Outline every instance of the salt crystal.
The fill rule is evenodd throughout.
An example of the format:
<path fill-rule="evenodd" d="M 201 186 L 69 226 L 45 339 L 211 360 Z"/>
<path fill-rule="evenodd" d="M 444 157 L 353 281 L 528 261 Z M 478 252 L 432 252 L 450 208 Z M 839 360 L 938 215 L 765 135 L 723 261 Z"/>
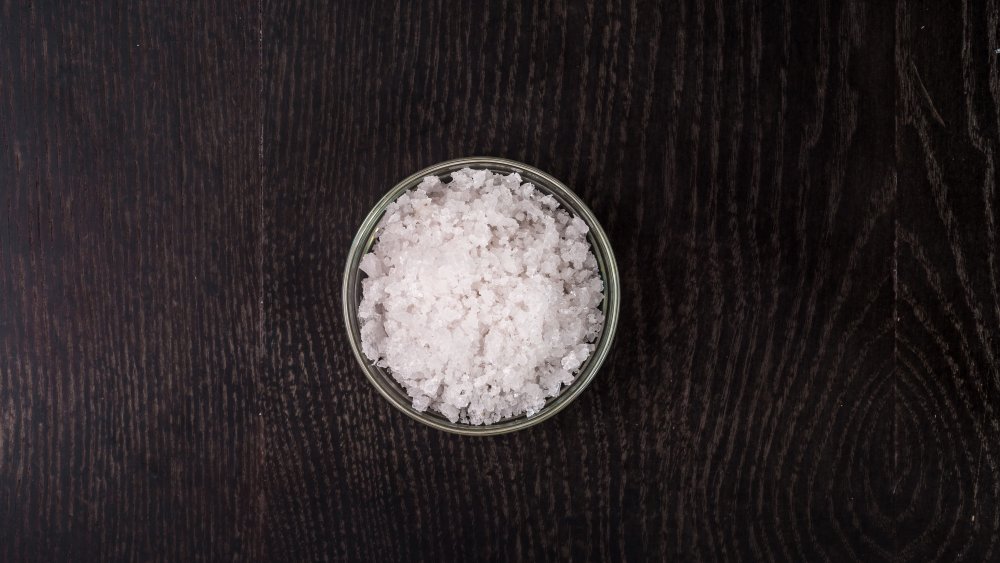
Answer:
<path fill-rule="evenodd" d="M 556 200 L 514 174 L 506 175 L 466 168 L 452 174 L 450 183 L 432 175 L 388 206 L 379 227 L 379 240 L 361 261 L 363 297 L 358 310 L 364 355 L 386 369 L 410 396 L 417 411 L 435 410 L 453 422 L 488 424 L 523 414 L 532 416 L 574 379 L 574 374 L 592 354 L 605 317 L 599 307 L 603 299 L 603 284 L 587 237 L 587 224 L 558 207 Z"/>

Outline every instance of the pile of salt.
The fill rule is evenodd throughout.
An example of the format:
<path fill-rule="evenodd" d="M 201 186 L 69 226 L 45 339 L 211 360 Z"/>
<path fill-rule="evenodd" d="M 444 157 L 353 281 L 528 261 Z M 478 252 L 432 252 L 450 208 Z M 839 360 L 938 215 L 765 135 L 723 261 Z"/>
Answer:
<path fill-rule="evenodd" d="M 603 298 L 602 281 L 587 238 L 588 226 L 580 219 L 569 215 L 552 196 L 539 192 L 516 173 L 505 176 L 484 170 L 466 169 L 453 173 L 448 184 L 433 175 L 389 205 L 379 226 L 379 240 L 361 261 L 363 298 L 359 308 L 363 352 L 370 360 L 387 369 L 413 400 L 416 410 L 435 409 L 453 422 L 488 424 L 523 414 L 534 415 L 571 380 L 592 352 L 604 319 L 599 306 Z"/>

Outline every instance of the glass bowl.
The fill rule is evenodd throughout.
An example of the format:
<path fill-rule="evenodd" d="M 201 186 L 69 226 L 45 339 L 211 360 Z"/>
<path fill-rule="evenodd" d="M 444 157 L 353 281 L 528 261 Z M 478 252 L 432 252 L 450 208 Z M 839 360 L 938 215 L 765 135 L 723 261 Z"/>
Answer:
<path fill-rule="evenodd" d="M 605 233 L 592 213 L 579 197 L 558 180 L 540 170 L 516 161 L 490 157 L 470 157 L 441 162 L 418 172 L 401 181 L 380 200 L 364 220 L 353 241 L 348 257 L 342 286 L 342 309 L 350 344 L 355 357 L 369 380 L 383 397 L 408 416 L 436 429 L 463 435 L 497 435 L 516 431 L 541 423 L 566 407 L 590 384 L 607 355 L 614 337 L 619 316 L 620 296 L 619 274 L 612 249 Z M 377 228 L 387 206 L 405 192 L 417 186 L 425 176 L 433 175 L 445 178 L 461 168 L 487 169 L 496 173 L 519 173 L 523 181 L 532 183 L 536 188 L 554 197 L 562 207 L 585 221 L 589 228 L 588 238 L 597 261 L 604 286 L 604 299 L 601 306 L 606 318 L 593 353 L 577 372 L 572 383 L 562 389 L 559 395 L 548 400 L 540 411 L 529 417 L 522 415 L 488 425 L 475 425 L 451 422 L 444 416 L 430 410 L 420 412 L 412 407 L 412 400 L 386 369 L 378 367 L 364 356 L 361 347 L 360 325 L 357 313 L 362 294 L 362 279 L 366 276 L 358 269 L 361 260 L 378 239 Z"/>

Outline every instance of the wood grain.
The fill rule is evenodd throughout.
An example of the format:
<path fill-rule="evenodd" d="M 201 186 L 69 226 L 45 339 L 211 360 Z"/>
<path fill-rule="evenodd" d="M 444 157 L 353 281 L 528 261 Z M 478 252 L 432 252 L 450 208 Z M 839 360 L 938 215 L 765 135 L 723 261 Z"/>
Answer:
<path fill-rule="evenodd" d="M 0 5 L 0 561 L 250 560 L 259 556 L 259 418 L 254 410 L 260 329 L 259 117 L 253 110 L 258 100 L 259 25 L 255 13 L 228 3 L 6 2 Z"/>
<path fill-rule="evenodd" d="M 896 64 L 899 89 L 897 140 L 901 185 L 908 187 L 900 200 L 897 230 L 898 300 L 896 423 L 901 430 L 897 442 L 898 467 L 894 489 L 898 520 L 897 547 L 900 558 L 910 560 L 997 560 L 1000 556 L 1000 329 L 1000 273 L 998 269 L 997 166 L 1000 147 L 1000 67 L 997 34 L 1000 4 L 993 2 L 967 2 L 948 8 L 929 2 L 904 3 L 897 10 Z"/>
<path fill-rule="evenodd" d="M 680 560 L 855 561 L 996 560 L 1000 555 L 1000 272 L 996 165 L 1000 148 L 1000 2 L 723 0 L 328 2 L 104 2 L 94 5 L 0 0 L 0 561 L 418 561 Z M 376 200 L 400 178 L 440 160 L 478 154 L 515 158 L 549 171 L 582 195 L 608 231 L 623 274 L 623 313 L 616 345 L 596 381 L 573 406 L 539 427 L 502 437 L 471 440 L 426 429 L 392 409 L 365 380 L 350 354 L 338 307 L 342 269 L 353 233 Z"/>

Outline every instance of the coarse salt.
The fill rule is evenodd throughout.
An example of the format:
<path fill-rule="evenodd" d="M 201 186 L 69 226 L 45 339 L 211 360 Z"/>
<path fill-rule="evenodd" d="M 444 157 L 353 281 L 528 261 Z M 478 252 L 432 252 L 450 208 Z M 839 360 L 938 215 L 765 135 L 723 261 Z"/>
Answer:
<path fill-rule="evenodd" d="M 452 174 L 449 183 L 431 175 L 388 206 L 379 226 L 377 244 L 361 259 L 363 297 L 358 310 L 363 353 L 380 367 L 386 368 L 412 399 L 415 410 L 435 410 L 454 422 L 488 424 L 523 414 L 531 416 L 574 379 L 575 374 L 591 354 L 604 320 L 600 307 L 603 297 L 602 281 L 587 236 L 588 228 L 584 221 L 567 213 L 552 196 L 542 193 L 515 173 L 508 175 L 466 168 Z"/>

